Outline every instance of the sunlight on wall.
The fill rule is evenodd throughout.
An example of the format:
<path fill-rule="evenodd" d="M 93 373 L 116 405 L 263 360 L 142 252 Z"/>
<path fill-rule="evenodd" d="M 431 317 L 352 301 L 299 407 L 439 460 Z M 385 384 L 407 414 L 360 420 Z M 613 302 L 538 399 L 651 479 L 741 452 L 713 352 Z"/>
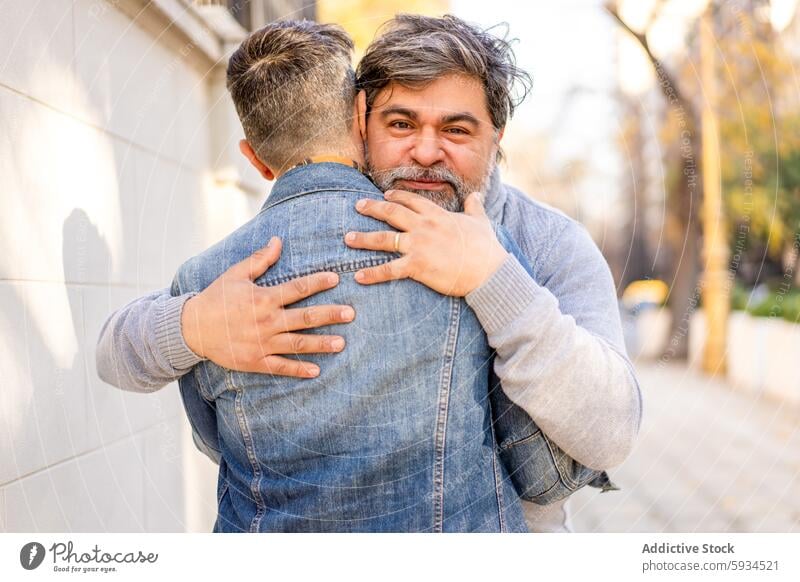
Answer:
<path fill-rule="evenodd" d="M 202 205 L 204 209 L 206 246 L 212 244 L 229 235 L 235 226 L 242 225 L 253 217 L 266 199 L 266 195 L 256 196 L 244 192 L 234 184 L 226 182 L 222 183 L 215 179 L 215 174 L 207 172 L 203 174 L 202 185 Z M 264 189 L 266 193 L 267 186 L 265 181 Z"/>
<path fill-rule="evenodd" d="M 110 140 L 100 132 L 64 115 L 14 96 L 13 151 L 2 154 L 4 181 L 7 187 L 0 244 L 10 256 L 6 257 L 10 278 L 52 281 L 104 283 L 112 269 L 110 262 L 122 252 L 118 173 Z M 59 293 L 49 293 L 46 301 L 30 300 L 28 307 L 30 317 L 58 365 L 69 366 L 78 348 L 71 320 L 66 287 L 61 287 Z M 76 96 L 80 95 L 80 87 L 74 79 L 62 74 L 66 93 Z M 57 73 L 42 66 L 36 74 L 46 77 Z"/>

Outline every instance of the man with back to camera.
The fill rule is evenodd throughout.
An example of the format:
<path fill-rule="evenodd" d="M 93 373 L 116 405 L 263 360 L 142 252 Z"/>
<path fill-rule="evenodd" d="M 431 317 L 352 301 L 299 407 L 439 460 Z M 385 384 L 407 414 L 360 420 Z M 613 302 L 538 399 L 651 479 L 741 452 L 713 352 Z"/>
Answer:
<path fill-rule="evenodd" d="M 584 231 L 572 221 L 522 197 L 519 193 L 501 185 L 496 172 L 491 173 L 497 142 L 509 112 L 500 99 L 486 99 L 498 83 L 480 78 L 480 59 L 466 63 L 452 56 L 471 50 L 504 63 L 510 54 L 488 36 L 453 18 L 398 17 L 385 34 L 375 41 L 359 67 L 359 80 L 370 106 L 365 125 L 377 182 L 392 164 L 405 168 L 392 178 L 400 187 L 413 187 L 429 197 L 451 197 L 481 188 L 487 192 L 487 210 L 510 228 L 533 264 L 535 280 L 523 272 L 517 261 L 508 256 L 486 282 L 471 290 L 436 269 L 455 263 L 464 249 L 458 247 L 459 230 L 452 229 L 453 218 L 475 217 L 477 206 L 468 201 L 469 215 L 454 215 L 405 193 L 398 196 L 407 213 L 374 199 L 362 211 L 380 218 L 392 217 L 404 234 L 378 235 L 372 240 L 356 236 L 353 246 L 383 245 L 380 250 L 400 250 L 403 270 L 379 271 L 383 277 L 411 275 L 432 288 L 454 294 L 466 294 L 498 354 L 495 364 L 505 392 L 531 415 L 549 439 L 562 446 L 576 459 L 598 468 L 609 467 L 625 457 L 639 422 L 638 390 L 620 346 L 618 314 L 606 265 Z M 224 303 L 209 293 L 199 294 L 183 310 L 184 334 L 188 343 L 204 355 L 214 356 L 198 345 L 197 337 L 218 338 L 219 334 L 208 333 L 194 313 L 209 314 Z M 105 332 L 132 338 L 124 323 L 142 305 L 125 308 L 107 327 Z M 534 519 L 544 529 L 557 529 L 564 524 L 562 505 L 555 506 L 558 525 L 540 512 Z M 370 85 L 370 71 L 381 71 L 375 78 L 398 79 L 382 86 Z M 451 188 L 454 177 L 468 181 L 468 189 Z M 491 241 L 467 250 L 493 249 Z M 526 219 L 539 229 L 532 239 Z M 600 280 L 589 285 L 583 280 L 587 274 Z M 489 187 L 480 188 L 482 179 L 491 175 Z M 426 50 L 408 50 L 427 42 Z M 368 284 L 377 271 L 366 271 Z M 406 50 L 386 50 L 406 43 Z M 180 341 L 180 313 L 170 321 L 177 321 Z M 607 425 L 598 427 L 596 420 L 607 420 Z M 439 113 L 426 105 L 439 104 Z M 454 96 L 473 98 L 454 102 Z M 419 78 L 405 78 L 411 70 Z M 248 326 L 230 326 L 236 331 Z"/>

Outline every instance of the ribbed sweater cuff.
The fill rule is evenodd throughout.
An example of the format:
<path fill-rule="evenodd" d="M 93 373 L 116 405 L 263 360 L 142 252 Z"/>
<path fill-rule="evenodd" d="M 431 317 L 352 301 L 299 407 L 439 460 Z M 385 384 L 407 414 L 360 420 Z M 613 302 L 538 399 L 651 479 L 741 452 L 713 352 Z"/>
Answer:
<path fill-rule="evenodd" d="M 184 303 L 195 294 L 191 293 L 175 297 L 171 297 L 162 303 L 156 314 L 156 342 L 159 353 L 165 357 L 169 365 L 177 371 L 186 371 L 204 359 L 194 353 L 186 344 L 182 335 L 181 322 L 181 316 Z"/>
<path fill-rule="evenodd" d="M 514 256 L 510 254 L 502 266 L 482 285 L 464 297 L 474 311 L 487 334 L 497 333 L 519 316 L 536 298 L 541 289 L 539 287 Z"/>

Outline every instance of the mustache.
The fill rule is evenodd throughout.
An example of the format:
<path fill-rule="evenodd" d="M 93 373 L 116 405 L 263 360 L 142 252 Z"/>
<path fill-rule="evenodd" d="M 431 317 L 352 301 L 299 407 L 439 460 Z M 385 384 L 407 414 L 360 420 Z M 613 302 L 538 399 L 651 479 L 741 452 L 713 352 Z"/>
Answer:
<path fill-rule="evenodd" d="M 394 168 L 372 172 L 372 176 L 383 182 L 393 183 L 399 180 L 416 181 L 435 181 L 448 183 L 457 193 L 463 190 L 464 184 L 460 177 L 444 166 L 433 166 L 429 167 L 413 166 L 402 166 Z"/>

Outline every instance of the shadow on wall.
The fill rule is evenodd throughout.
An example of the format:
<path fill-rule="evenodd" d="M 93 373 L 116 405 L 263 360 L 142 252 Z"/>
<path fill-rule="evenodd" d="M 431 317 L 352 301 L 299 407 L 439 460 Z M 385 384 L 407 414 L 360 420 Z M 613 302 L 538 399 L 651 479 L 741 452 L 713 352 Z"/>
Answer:
<path fill-rule="evenodd" d="M 2 392 L 2 414 L 9 441 L 3 452 L 0 477 L 6 504 L 2 524 L 7 531 L 89 531 L 104 523 L 104 514 L 108 509 L 102 495 L 95 495 L 101 486 L 113 491 L 115 475 L 113 470 L 98 471 L 92 465 L 103 464 L 101 459 L 93 458 L 83 465 L 69 460 L 91 450 L 86 393 L 89 385 L 86 358 L 87 338 L 85 334 L 83 300 L 80 287 L 59 282 L 26 281 L 5 286 L 3 301 L 8 326 L 0 336 L 0 341 L 9 341 L 2 353 L 7 362 L 2 374 L 8 382 Z M 67 282 L 76 280 L 89 257 L 109 265 L 109 252 L 104 241 L 83 210 L 75 209 L 63 225 L 64 274 Z M 116 499 L 124 507 L 126 499 Z M 33 252 L 30 260 L 37 260 Z"/>
<path fill-rule="evenodd" d="M 93 265 L 92 272 L 100 275 L 100 282 L 104 283 L 110 279 L 111 269 L 111 256 L 105 240 L 83 209 L 77 208 L 72 210 L 63 225 L 62 256 L 65 282 L 85 281 L 89 280 L 89 266 Z M 78 330 L 83 323 L 76 316 L 76 311 L 71 301 L 74 328 Z"/>
<path fill-rule="evenodd" d="M 63 223 L 61 246 L 65 281 L 22 281 L 0 285 L 0 375 L 4 380 L 0 398 L 0 510 L 0 529 L 7 531 L 182 531 L 187 530 L 185 458 L 188 451 L 176 419 L 175 393 L 144 395 L 124 393 L 99 381 L 94 368 L 94 348 L 100 323 L 119 304 L 114 287 L 107 284 L 111 267 L 111 254 L 105 240 L 82 208 L 73 209 Z M 88 280 L 101 279 L 100 284 L 81 284 Z"/>
<path fill-rule="evenodd" d="M 22 65 L 2 70 L 0 93 L 0 195 L 4 210 L 0 226 L 0 306 L 0 531 L 209 531 L 212 523 L 205 514 L 216 513 L 216 471 L 200 474 L 193 463 L 198 453 L 183 432 L 183 413 L 174 387 L 149 395 L 125 393 L 99 381 L 94 367 L 95 347 L 102 322 L 114 310 L 140 294 L 139 286 L 150 289 L 167 283 L 177 264 L 252 215 L 254 199 L 216 190 L 204 181 L 208 155 L 205 128 L 208 100 L 203 76 L 187 68 L 190 56 L 159 44 L 110 4 L 94 14 L 91 3 L 67 2 L 57 7 L 43 4 L 32 16 L 15 10 L 1 26 L 0 41 L 11 61 Z M 202 456 L 198 464 L 203 471 L 208 463 Z"/>

